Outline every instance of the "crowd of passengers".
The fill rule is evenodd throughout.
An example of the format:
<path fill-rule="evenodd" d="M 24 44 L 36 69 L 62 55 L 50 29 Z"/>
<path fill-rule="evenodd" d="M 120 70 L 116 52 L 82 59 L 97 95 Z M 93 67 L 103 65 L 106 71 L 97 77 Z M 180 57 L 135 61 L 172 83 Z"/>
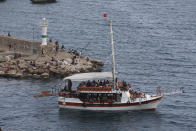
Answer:
<path fill-rule="evenodd" d="M 104 81 L 100 80 L 96 81 L 95 80 L 91 81 L 90 80 L 86 82 L 81 82 L 79 86 L 80 87 L 84 87 L 82 86 L 89 87 L 96 87 L 103 86 L 104 87 L 109 85 L 110 84 L 112 83 L 108 80 L 102 80 Z"/>
<path fill-rule="evenodd" d="M 117 101 L 117 95 L 113 94 L 82 94 L 79 96 L 82 101 L 91 102 L 98 102 L 102 103 L 107 102 Z M 120 96 L 119 97 L 120 99 Z"/>
<path fill-rule="evenodd" d="M 84 87 L 82 86 L 89 87 L 100 87 L 98 86 L 106 87 L 112 84 L 112 82 L 108 80 L 102 80 L 104 81 L 100 80 L 96 81 L 95 80 L 91 81 L 90 80 L 86 82 L 81 82 L 79 86 L 80 87 Z M 118 87 L 121 87 L 119 88 L 124 87 L 128 87 L 126 86 L 130 87 L 132 86 L 128 83 L 127 85 L 126 81 L 121 81 L 123 82 L 118 82 Z"/>

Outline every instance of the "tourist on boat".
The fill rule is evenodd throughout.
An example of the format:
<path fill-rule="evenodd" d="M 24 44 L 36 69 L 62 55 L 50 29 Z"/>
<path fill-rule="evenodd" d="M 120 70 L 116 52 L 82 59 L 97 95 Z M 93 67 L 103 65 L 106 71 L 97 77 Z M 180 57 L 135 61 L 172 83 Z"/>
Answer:
<path fill-rule="evenodd" d="M 96 86 L 99 87 L 100 86 L 100 82 L 99 79 L 96 83 Z"/>
<path fill-rule="evenodd" d="M 131 88 L 131 84 L 129 82 L 128 84 L 128 88 Z"/>
<path fill-rule="evenodd" d="M 122 85 L 124 87 L 128 86 L 127 85 L 126 81 L 123 80 Z"/>
<path fill-rule="evenodd" d="M 94 79 L 92 82 L 92 86 L 95 87 L 96 85 L 96 81 Z"/>
<path fill-rule="evenodd" d="M 90 81 L 88 80 L 86 84 L 87 87 L 91 86 L 90 85 Z"/>

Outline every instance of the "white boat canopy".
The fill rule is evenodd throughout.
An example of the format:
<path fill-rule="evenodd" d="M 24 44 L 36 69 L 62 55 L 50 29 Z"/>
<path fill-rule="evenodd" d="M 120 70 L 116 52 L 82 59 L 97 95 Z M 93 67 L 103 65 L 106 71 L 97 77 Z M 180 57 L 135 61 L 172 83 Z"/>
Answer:
<path fill-rule="evenodd" d="M 91 73 L 85 73 L 75 74 L 71 76 L 67 77 L 64 78 L 64 81 L 70 79 L 72 81 L 85 81 L 90 80 L 101 79 L 108 78 L 112 78 L 112 72 L 93 72 Z"/>

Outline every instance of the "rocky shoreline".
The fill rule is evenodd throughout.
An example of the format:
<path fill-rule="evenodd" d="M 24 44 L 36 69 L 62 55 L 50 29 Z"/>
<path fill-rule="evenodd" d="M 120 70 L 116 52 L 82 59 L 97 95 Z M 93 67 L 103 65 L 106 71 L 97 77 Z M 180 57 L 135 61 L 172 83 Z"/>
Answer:
<path fill-rule="evenodd" d="M 23 78 L 34 78 L 39 79 L 41 78 L 46 79 L 54 77 L 63 77 L 76 73 L 90 72 L 94 72 L 101 71 L 102 69 L 103 63 L 97 60 L 91 58 L 87 56 L 85 57 L 79 55 L 78 53 L 76 54 L 73 50 L 68 52 L 65 48 L 56 50 L 56 46 L 54 43 L 50 42 L 47 46 L 41 46 L 41 42 L 40 45 L 40 49 L 36 49 L 41 51 L 31 54 L 27 52 L 18 50 L 9 44 L 3 48 L 0 47 L 0 76 L 2 77 Z M 1 37 L 6 37 L 6 39 L 13 39 L 12 37 L 4 36 Z M 4 42 L 0 37 L 0 46 Z"/>

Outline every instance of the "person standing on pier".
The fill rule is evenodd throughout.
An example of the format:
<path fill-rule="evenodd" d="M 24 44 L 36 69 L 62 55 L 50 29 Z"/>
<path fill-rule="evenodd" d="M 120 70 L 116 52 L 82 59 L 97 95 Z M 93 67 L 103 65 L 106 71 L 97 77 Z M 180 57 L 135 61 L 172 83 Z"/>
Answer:
<path fill-rule="evenodd" d="M 8 34 L 9 38 L 11 35 L 9 31 Z"/>
<path fill-rule="evenodd" d="M 57 54 L 59 49 L 59 44 L 57 40 L 55 43 L 56 51 Z"/>

